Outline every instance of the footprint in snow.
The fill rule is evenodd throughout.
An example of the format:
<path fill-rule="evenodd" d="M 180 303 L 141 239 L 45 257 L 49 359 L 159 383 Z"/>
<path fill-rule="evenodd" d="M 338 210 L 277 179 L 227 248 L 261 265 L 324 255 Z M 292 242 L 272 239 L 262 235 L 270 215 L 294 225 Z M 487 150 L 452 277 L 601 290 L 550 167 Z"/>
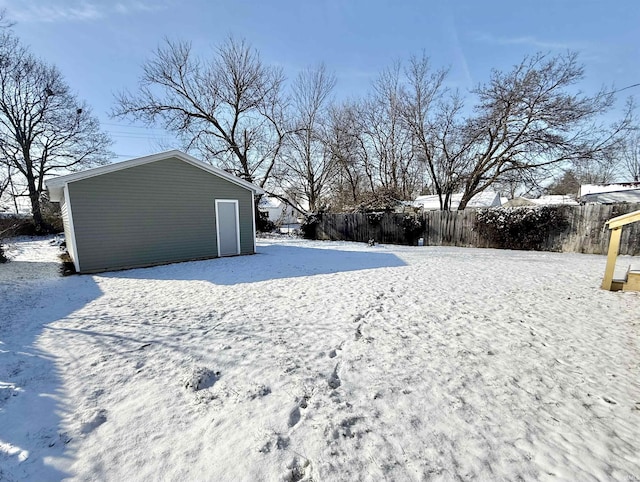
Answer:
<path fill-rule="evenodd" d="M 248 392 L 248 398 L 251 400 L 269 395 L 271 392 L 271 388 L 265 385 L 257 385 L 250 390 Z"/>
<path fill-rule="evenodd" d="M 297 406 L 290 412 L 289 417 L 288 423 L 289 429 L 293 427 L 300 421 L 301 417 L 300 407 L 298 406 Z"/>
<path fill-rule="evenodd" d="M 328 380 L 328 384 L 330 388 L 335 389 L 336 389 L 341 386 L 341 381 L 339 376 L 337 372 L 338 372 L 338 364 L 337 364 L 334 369 L 333 373 L 331 375 Z"/>
<path fill-rule="evenodd" d="M 260 447 L 258 451 L 262 453 L 267 453 L 271 452 L 272 448 L 276 448 L 278 450 L 283 450 L 287 449 L 290 443 L 290 437 L 283 437 L 280 433 L 275 433 L 275 440 L 269 440 Z"/>
<path fill-rule="evenodd" d="M 311 480 L 311 464 L 308 458 L 301 461 L 297 458 L 299 457 L 294 457 L 286 466 L 286 471 L 282 476 L 280 480 L 284 482 L 297 482 L 307 480 Z"/>
<path fill-rule="evenodd" d="M 295 408 L 291 411 L 289 415 L 288 425 L 291 429 L 293 427 L 300 421 L 302 414 L 301 410 L 307 409 L 308 405 L 308 401 L 311 395 L 305 394 L 300 400 L 297 404 Z"/>

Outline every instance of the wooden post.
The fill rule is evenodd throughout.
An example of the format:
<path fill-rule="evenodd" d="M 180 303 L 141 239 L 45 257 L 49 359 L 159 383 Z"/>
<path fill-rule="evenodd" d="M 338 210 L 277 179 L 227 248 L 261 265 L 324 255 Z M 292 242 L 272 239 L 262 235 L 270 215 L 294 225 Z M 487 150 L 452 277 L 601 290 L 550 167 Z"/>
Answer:
<path fill-rule="evenodd" d="M 622 230 L 622 226 L 611 230 L 610 240 L 604 278 L 601 286 L 602 289 L 611 290 L 613 282 L 613 278 L 620 242 Z"/>

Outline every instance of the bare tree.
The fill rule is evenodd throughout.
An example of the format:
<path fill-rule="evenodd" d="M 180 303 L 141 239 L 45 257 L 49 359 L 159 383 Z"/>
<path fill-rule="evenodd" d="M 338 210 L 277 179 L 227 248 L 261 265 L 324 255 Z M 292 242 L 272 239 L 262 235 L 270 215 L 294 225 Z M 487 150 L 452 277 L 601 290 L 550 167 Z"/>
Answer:
<path fill-rule="evenodd" d="M 251 182 L 264 186 L 270 176 L 287 133 L 283 128 L 284 108 L 281 90 L 284 78 L 281 70 L 264 64 L 258 52 L 245 41 L 230 38 L 217 48 L 209 60 L 201 60 L 193 55 L 190 43 L 165 40 L 165 45 L 157 49 L 153 58 L 144 65 L 137 92 L 125 91 L 116 96 L 116 107 L 111 111 L 114 117 L 128 117 L 151 125 L 158 123 L 183 138 L 187 149 L 198 148 L 205 158 L 214 161 L 227 170 Z"/>
<path fill-rule="evenodd" d="M 545 193 L 552 195 L 572 195 L 577 198 L 582 182 L 582 181 L 577 173 L 571 169 L 568 169 L 563 171 L 561 175 L 556 179 L 546 188 Z"/>
<path fill-rule="evenodd" d="M 9 191 L 11 179 L 10 170 L 10 166 L 0 166 L 4 168 L 0 172 L 0 203 L 1 203 L 4 198 L 5 193 Z M 0 204 L 1 209 L 3 204 Z"/>
<path fill-rule="evenodd" d="M 34 57 L 12 33 L 5 32 L 0 37 L 0 141 L 0 151 L 1 161 L 17 171 L 24 179 L 31 204 L 34 224 L 37 231 L 45 231 L 49 228 L 43 223 L 40 201 L 44 178 L 48 175 L 76 170 L 91 164 L 107 162 L 110 153 L 107 149 L 110 143 L 109 138 L 101 132 L 97 119 L 93 117 L 87 105 L 77 100 L 57 69 Z"/>
<path fill-rule="evenodd" d="M 632 134 L 625 139 L 622 149 L 622 158 L 624 165 L 625 174 L 628 174 L 632 180 L 636 182 L 640 181 L 640 133 L 638 130 L 634 130 Z"/>
<path fill-rule="evenodd" d="M 367 177 L 365 173 L 365 166 L 369 166 L 368 153 L 365 147 L 359 117 L 360 113 L 359 106 L 354 102 L 346 102 L 339 105 L 334 105 L 330 110 L 326 141 L 333 161 L 336 167 L 336 174 L 331 185 L 332 191 L 332 204 L 334 209 L 353 209 L 359 202 L 361 194 L 367 190 Z M 370 187 L 370 192 L 374 191 L 374 187 Z"/>
<path fill-rule="evenodd" d="M 368 152 L 365 171 L 372 190 L 381 190 L 400 199 L 410 199 L 419 189 L 422 183 L 420 172 L 416 167 L 414 146 L 412 137 L 406 126 L 402 110 L 403 95 L 404 95 L 401 76 L 401 64 L 397 61 L 392 67 L 385 69 L 374 83 L 372 93 L 360 105 L 359 121 L 364 146 Z"/>
<path fill-rule="evenodd" d="M 509 73 L 494 71 L 489 82 L 474 90 L 479 100 L 473 117 L 466 123 L 465 132 L 470 144 L 469 151 L 473 162 L 468 171 L 464 173 L 464 194 L 458 209 L 464 209 L 472 197 L 483 191 L 506 174 L 513 171 L 529 171 L 563 164 L 584 165 L 585 161 L 605 158 L 626 128 L 630 118 L 628 114 L 623 121 L 609 130 L 596 123 L 597 116 L 611 108 L 614 100 L 613 94 L 602 91 L 593 97 L 569 91 L 583 76 L 583 68 L 578 64 L 575 52 L 553 57 L 541 54 L 526 58 Z"/>
<path fill-rule="evenodd" d="M 324 63 L 315 68 L 303 70 L 296 79 L 292 87 L 291 129 L 282 157 L 282 163 L 279 177 L 287 191 L 292 192 L 294 198 L 304 200 L 312 213 L 317 211 L 336 171 L 336 163 L 327 142 L 328 132 L 328 116 L 330 104 L 330 96 L 336 84 L 335 75 L 328 72 Z"/>
<path fill-rule="evenodd" d="M 0 203 L 4 199 L 6 199 L 5 194 L 8 193 L 11 187 L 12 175 L 11 177 L 12 170 L 11 166 L 7 165 L 2 169 L 0 169 Z M 4 30 L 11 27 L 13 23 L 8 21 L 7 18 L 6 9 L 0 9 L 0 30 Z M 0 138 L 0 142 L 4 142 L 3 138 Z M 0 207 L 4 207 L 1 204 Z"/>
<path fill-rule="evenodd" d="M 518 196 L 537 197 L 548 190 L 543 184 L 549 180 L 547 174 L 533 170 L 513 170 L 503 175 L 492 184 L 492 189 L 508 199 L 513 199 Z M 550 192 L 548 194 L 555 194 Z"/>
<path fill-rule="evenodd" d="M 438 195 L 441 209 L 448 209 L 451 196 L 458 186 L 458 175 L 464 161 L 464 143 L 460 141 L 460 127 L 457 123 L 457 117 L 464 104 L 456 93 L 445 100 L 447 93 L 444 83 L 448 72 L 444 69 L 432 70 L 428 57 L 423 54 L 421 57 L 412 56 L 405 72 L 407 86 L 403 93 L 402 112 L 412 137 L 418 161 L 425 164 L 430 183 L 431 191 Z"/>
<path fill-rule="evenodd" d="M 14 22 L 8 19 L 8 17 L 7 12 L 5 8 L 1 8 L 3 9 L 0 9 L 0 28 L 1 30 L 5 30 L 14 26 Z"/>

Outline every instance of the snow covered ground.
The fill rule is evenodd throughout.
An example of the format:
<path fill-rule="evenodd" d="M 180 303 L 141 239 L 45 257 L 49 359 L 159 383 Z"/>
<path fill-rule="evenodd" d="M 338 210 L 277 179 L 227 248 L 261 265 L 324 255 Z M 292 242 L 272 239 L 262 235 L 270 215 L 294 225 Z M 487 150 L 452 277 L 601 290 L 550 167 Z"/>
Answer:
<path fill-rule="evenodd" d="M 349 243 L 261 240 L 257 255 L 187 263 L 89 276 L 58 277 L 57 249 L 44 240 L 20 239 L 8 250 L 13 262 L 0 266 L 0 480 L 286 480 L 640 480 L 640 296 L 636 293 L 611 293 L 599 289 L 605 263 L 604 256 L 434 247 L 367 246 Z"/>

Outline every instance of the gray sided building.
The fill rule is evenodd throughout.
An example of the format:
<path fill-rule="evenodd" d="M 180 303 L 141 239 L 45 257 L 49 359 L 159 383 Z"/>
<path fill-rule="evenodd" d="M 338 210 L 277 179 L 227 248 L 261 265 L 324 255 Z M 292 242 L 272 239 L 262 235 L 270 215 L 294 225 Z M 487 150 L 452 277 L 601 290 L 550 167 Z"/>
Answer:
<path fill-rule="evenodd" d="M 45 182 L 51 201 L 60 202 L 68 251 L 78 273 L 85 273 L 150 266 L 182 261 L 255 253 L 254 195 L 263 193 L 259 187 L 200 161 L 180 151 L 170 151 L 162 153 L 112 164 L 52 179 Z"/>

